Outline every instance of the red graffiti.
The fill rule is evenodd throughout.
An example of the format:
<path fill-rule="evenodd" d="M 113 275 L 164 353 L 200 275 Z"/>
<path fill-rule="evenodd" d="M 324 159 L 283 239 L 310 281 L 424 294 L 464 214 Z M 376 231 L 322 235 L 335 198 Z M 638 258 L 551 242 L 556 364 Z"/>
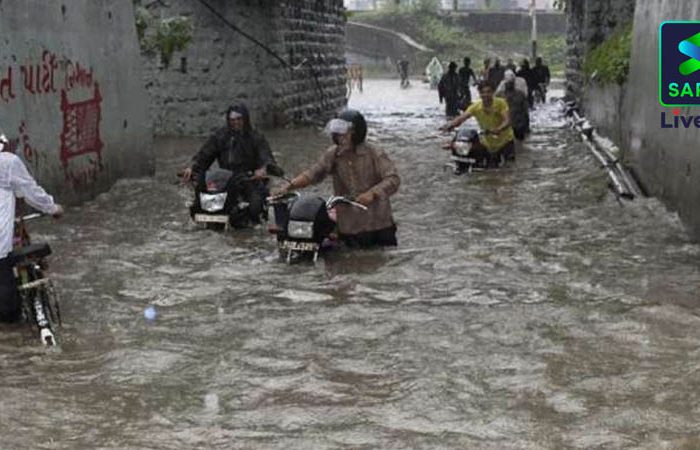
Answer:
<path fill-rule="evenodd" d="M 66 173 L 67 179 L 73 187 L 84 186 L 96 182 L 98 177 L 98 174 L 102 169 L 101 165 L 91 157 L 88 161 L 88 165 L 79 169 L 72 170 Z"/>
<path fill-rule="evenodd" d="M 19 67 L 23 78 L 23 85 L 26 91 L 32 94 L 56 93 L 55 80 L 55 75 L 58 68 L 58 63 L 55 55 L 45 50 L 42 55 L 42 62 L 38 64 L 23 65 Z"/>
<path fill-rule="evenodd" d="M 12 76 L 13 74 L 12 67 L 7 67 L 7 75 L 0 79 L 0 99 L 6 102 L 14 99 L 15 95 L 13 91 L 13 87 Z"/>
<path fill-rule="evenodd" d="M 101 152 L 103 145 L 100 135 L 101 107 L 102 98 L 100 92 L 98 83 L 94 83 L 94 90 L 93 99 L 72 103 L 68 101 L 66 90 L 61 90 L 61 110 L 63 114 L 63 128 L 60 138 L 61 143 L 60 156 L 66 178 L 75 186 L 94 181 L 97 177 L 97 173 L 103 169 L 101 157 Z M 70 167 L 69 162 L 73 159 L 82 155 L 90 155 L 86 158 L 79 158 L 83 163 L 80 168 Z"/>
<path fill-rule="evenodd" d="M 102 96 L 92 68 L 46 50 L 42 50 L 40 59 L 28 58 L 26 63 L 0 67 L 0 105 L 16 100 L 16 94 L 34 96 L 50 97 L 53 104 L 53 95 L 60 91 L 60 107 L 63 117 L 63 126 L 60 136 L 60 146 L 59 155 L 66 181 L 74 187 L 83 186 L 96 181 L 99 173 L 103 170 L 101 151 L 103 147 L 100 135 L 101 109 Z M 10 151 L 21 154 L 24 160 L 37 169 L 42 158 L 46 158 L 45 154 L 36 148 L 37 141 L 31 142 L 28 124 L 31 120 L 25 119 L 19 125 L 19 137 L 10 141 Z"/>
<path fill-rule="evenodd" d="M 20 124 L 19 131 L 21 136 L 18 140 L 18 147 L 21 139 L 22 149 L 22 154 L 25 160 L 28 164 L 32 164 L 37 170 L 39 163 L 38 153 L 36 149 L 30 144 L 30 141 L 27 124 L 24 120 Z"/>
<path fill-rule="evenodd" d="M 93 86 L 93 71 L 91 67 L 89 71 L 83 67 L 78 63 L 74 63 L 68 60 L 66 64 L 65 75 L 65 90 L 69 91 L 76 87 L 86 87 L 88 88 Z"/>

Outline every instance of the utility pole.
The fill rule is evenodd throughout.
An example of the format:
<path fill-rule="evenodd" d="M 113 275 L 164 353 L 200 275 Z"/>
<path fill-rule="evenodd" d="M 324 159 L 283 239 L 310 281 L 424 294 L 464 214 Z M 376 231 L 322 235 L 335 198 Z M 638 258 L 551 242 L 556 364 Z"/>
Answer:
<path fill-rule="evenodd" d="M 531 51 L 532 62 L 534 62 L 537 56 L 537 32 L 536 9 L 536 0 L 531 0 L 530 4 L 531 26 L 531 42 L 532 46 Z"/>

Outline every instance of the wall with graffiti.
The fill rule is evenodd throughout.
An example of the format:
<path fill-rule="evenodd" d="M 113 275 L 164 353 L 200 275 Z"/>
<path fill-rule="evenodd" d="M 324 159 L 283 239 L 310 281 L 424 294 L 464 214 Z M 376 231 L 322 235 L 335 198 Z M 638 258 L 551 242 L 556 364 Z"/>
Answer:
<path fill-rule="evenodd" d="M 10 150 L 21 156 L 36 179 L 62 202 L 73 203 L 89 198 L 107 189 L 119 178 L 153 174 L 152 134 L 148 108 L 148 98 L 143 85 L 138 47 L 131 3 L 106 0 L 73 0 L 69 2 L 47 2 L 43 0 L 17 0 L 12 2 L 0 2 L 0 30 L 4 30 L 0 50 L 0 129 L 11 141 Z"/>

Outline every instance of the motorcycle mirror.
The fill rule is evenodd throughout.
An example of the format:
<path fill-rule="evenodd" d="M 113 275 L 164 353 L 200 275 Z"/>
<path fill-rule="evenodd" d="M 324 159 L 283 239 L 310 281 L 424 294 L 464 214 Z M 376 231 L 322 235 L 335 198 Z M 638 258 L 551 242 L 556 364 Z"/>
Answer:
<path fill-rule="evenodd" d="M 327 209 L 331 209 L 336 205 L 340 203 L 346 204 L 365 211 L 369 208 L 357 202 L 353 201 L 341 196 L 333 196 L 328 199 L 326 205 Z"/>

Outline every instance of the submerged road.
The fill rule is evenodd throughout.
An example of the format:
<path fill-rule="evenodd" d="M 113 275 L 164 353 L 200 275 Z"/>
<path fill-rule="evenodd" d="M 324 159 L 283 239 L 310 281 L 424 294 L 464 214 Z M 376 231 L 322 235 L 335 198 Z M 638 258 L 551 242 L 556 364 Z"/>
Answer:
<path fill-rule="evenodd" d="M 364 94 L 353 93 L 349 104 L 367 114 L 371 139 L 383 146 L 398 166 L 403 183 L 393 202 L 400 235 L 398 249 L 336 253 L 313 265 L 288 266 L 278 261 L 274 242 L 262 229 L 222 235 L 194 227 L 184 209 L 190 192 L 174 183 L 176 174 L 202 142 L 195 140 L 160 140 L 157 173 L 154 179 L 124 180 L 93 201 L 69 211 L 61 222 L 30 223 L 36 240 L 48 240 L 53 245 L 52 272 L 63 295 L 63 343 L 57 351 L 41 349 L 27 327 L 0 326 L 0 449 L 477 449 L 700 448 L 697 423 L 700 416 L 700 247 L 687 237 L 677 217 L 652 198 L 619 204 L 607 189 L 607 177 L 551 104 L 533 112 L 534 133 L 513 167 L 460 178 L 442 170 L 448 155 L 438 147 L 450 137 L 435 130 L 445 120 L 435 92 L 416 82 L 408 89 L 399 91 L 398 80 L 366 80 Z M 266 133 L 281 165 L 293 174 L 313 161 L 330 140 L 316 130 L 276 130 Z M 153 304 L 158 314 L 153 322 L 144 321 L 143 310 Z M 329 182 L 314 189 L 330 194 Z"/>

